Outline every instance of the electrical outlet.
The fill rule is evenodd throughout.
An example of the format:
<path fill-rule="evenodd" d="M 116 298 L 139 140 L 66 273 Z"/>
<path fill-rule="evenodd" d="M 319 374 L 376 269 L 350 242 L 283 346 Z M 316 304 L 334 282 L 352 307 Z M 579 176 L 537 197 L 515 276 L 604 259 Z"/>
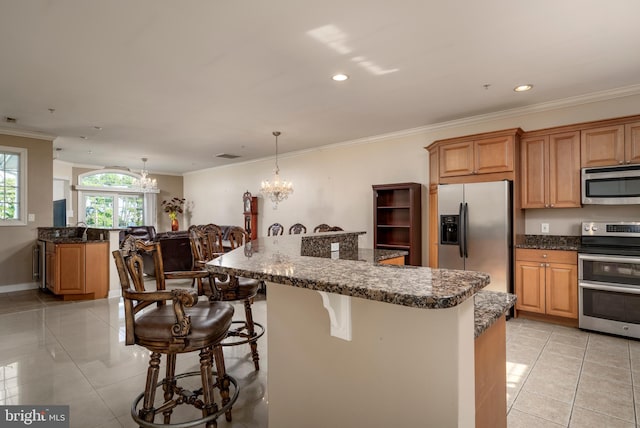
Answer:
<path fill-rule="evenodd" d="M 339 251 L 339 243 L 331 243 L 331 252 Z"/>
<path fill-rule="evenodd" d="M 544 233 L 549 233 L 550 229 L 549 227 L 549 223 L 541 223 L 541 232 Z"/>

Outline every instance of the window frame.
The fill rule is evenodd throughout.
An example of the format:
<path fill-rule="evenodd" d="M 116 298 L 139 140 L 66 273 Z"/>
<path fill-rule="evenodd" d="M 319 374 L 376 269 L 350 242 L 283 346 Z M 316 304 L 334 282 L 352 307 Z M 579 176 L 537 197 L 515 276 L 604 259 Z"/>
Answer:
<path fill-rule="evenodd" d="M 28 175 L 27 171 L 28 159 L 28 150 L 25 148 L 6 146 L 0 145 L 0 153 L 8 153 L 18 155 L 20 159 L 19 163 L 18 180 L 18 195 L 19 215 L 17 219 L 0 219 L 0 227 L 5 226 L 27 226 L 27 215 L 28 211 L 27 202 Z"/>
<path fill-rule="evenodd" d="M 87 172 L 78 175 L 77 182 L 79 183 L 74 187 L 77 191 L 78 219 L 79 222 L 85 222 L 86 216 L 85 195 L 104 195 L 108 194 L 114 198 L 114 225 L 112 229 L 117 230 L 122 228 L 117 226 L 118 214 L 116 207 L 117 203 L 116 201 L 119 195 L 143 195 L 143 225 L 150 225 L 157 228 L 157 194 L 161 193 L 159 189 L 142 191 L 142 189 L 131 187 L 119 187 L 93 186 L 79 185 L 84 177 L 99 174 L 111 173 L 130 176 L 136 179 L 140 179 L 141 175 L 133 172 L 116 169 L 101 169 Z"/>

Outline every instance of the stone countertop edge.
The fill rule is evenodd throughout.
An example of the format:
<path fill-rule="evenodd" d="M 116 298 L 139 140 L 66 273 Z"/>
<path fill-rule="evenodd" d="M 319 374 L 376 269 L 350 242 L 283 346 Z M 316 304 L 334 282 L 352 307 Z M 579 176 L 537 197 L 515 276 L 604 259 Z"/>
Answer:
<path fill-rule="evenodd" d="M 305 256 L 300 255 L 300 235 L 292 235 L 288 237 L 280 236 L 276 239 L 262 238 L 252 241 L 250 246 L 242 246 L 207 263 L 207 269 L 212 273 L 233 275 L 318 291 L 332 293 L 415 308 L 428 309 L 450 308 L 458 305 L 470 298 L 491 282 L 487 273 L 411 266 L 390 265 L 377 263 L 380 252 L 370 249 L 359 249 L 359 254 L 365 256 L 365 260 L 347 260 Z"/>
<path fill-rule="evenodd" d="M 484 290 L 479 290 L 474 297 L 474 337 L 477 338 L 481 335 L 502 316 L 515 304 L 517 298 L 514 294 L 499 292 Z"/>
<path fill-rule="evenodd" d="M 579 251 L 581 236 L 553 235 L 524 235 L 524 241 L 515 245 L 515 248 L 526 249 L 554 250 L 569 251 Z"/>

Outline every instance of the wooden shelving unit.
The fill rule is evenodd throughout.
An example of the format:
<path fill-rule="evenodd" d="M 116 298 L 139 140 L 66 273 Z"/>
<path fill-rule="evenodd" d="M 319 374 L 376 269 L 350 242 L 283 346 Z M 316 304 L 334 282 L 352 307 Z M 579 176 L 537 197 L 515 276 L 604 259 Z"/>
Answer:
<path fill-rule="evenodd" d="M 421 246 L 421 185 L 417 183 L 399 183 L 396 184 L 373 185 L 374 221 L 374 245 L 376 249 L 396 249 L 405 250 L 409 252 L 405 259 L 405 264 L 417 266 L 422 265 Z"/>

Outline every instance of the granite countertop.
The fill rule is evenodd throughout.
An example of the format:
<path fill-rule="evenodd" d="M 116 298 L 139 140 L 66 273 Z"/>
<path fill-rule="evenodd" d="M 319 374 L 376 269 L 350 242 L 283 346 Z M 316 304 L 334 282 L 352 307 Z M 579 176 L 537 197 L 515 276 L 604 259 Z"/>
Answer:
<path fill-rule="evenodd" d="M 490 291 L 486 290 L 479 290 L 474 297 L 475 308 L 474 313 L 474 337 L 477 338 L 512 307 L 516 301 L 516 297 L 514 294 Z"/>
<path fill-rule="evenodd" d="M 380 256 L 389 258 L 390 253 L 385 253 L 380 250 L 358 250 L 358 260 L 326 257 L 301 256 L 301 235 L 258 238 L 247 245 L 223 255 L 207 263 L 207 267 L 211 272 L 229 274 L 314 290 L 339 294 L 405 306 L 428 309 L 453 307 L 468 299 L 489 283 L 489 275 L 484 273 L 410 266 L 383 265 L 378 263 Z M 324 237 L 331 236 L 325 233 Z"/>
<path fill-rule="evenodd" d="M 516 248 L 531 249 L 556 250 L 577 251 L 580 245 L 580 236 L 547 235 L 525 235 L 525 239 L 523 243 L 516 244 Z"/>

